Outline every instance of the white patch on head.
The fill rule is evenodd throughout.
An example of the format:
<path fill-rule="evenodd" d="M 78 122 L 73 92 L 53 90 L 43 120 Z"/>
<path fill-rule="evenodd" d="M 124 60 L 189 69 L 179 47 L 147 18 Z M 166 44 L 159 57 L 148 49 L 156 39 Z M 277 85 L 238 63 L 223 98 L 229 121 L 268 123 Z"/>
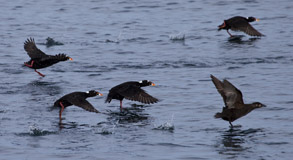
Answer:
<path fill-rule="evenodd" d="M 89 91 L 85 92 L 88 94 L 89 94 Z"/>
<path fill-rule="evenodd" d="M 139 81 L 139 83 L 142 83 L 142 81 Z"/>

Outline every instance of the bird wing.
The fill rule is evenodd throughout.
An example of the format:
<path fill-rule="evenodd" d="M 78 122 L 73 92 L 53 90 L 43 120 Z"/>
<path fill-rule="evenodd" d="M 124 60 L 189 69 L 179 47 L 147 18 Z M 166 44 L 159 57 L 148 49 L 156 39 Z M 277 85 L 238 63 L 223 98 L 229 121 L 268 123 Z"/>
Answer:
<path fill-rule="evenodd" d="M 211 76 L 212 82 L 213 82 L 218 91 L 222 97 L 226 107 L 227 105 L 226 100 L 227 98 L 225 93 L 224 92 L 224 86 L 222 82 L 218 79 L 212 75 Z"/>
<path fill-rule="evenodd" d="M 45 57 L 49 55 L 47 55 L 39 49 L 37 48 L 33 38 L 28 38 L 24 43 L 24 48 L 28 55 L 33 59 L 34 59 Z"/>
<path fill-rule="evenodd" d="M 90 112 L 94 112 L 99 113 L 99 111 L 94 108 L 87 100 L 78 98 L 77 97 L 75 98 L 73 100 L 73 97 L 70 101 L 70 103 L 71 103 L 76 106 L 80 107 Z"/>
<path fill-rule="evenodd" d="M 68 59 L 67 55 L 63 54 L 58 54 L 56 55 L 47 55 L 44 57 L 42 57 L 41 62 L 42 60 L 45 64 L 46 61 L 49 61 L 46 63 L 50 63 L 50 62 L 54 64 L 55 63 L 60 62 L 58 61 L 63 61 L 68 60 Z"/>
<path fill-rule="evenodd" d="M 251 36 L 263 36 L 263 34 L 262 34 L 250 25 L 248 21 L 247 23 L 247 21 L 243 19 L 239 19 L 239 20 L 232 21 L 234 22 L 230 24 L 231 26 L 231 30 L 238 31 L 242 31 Z"/>
<path fill-rule="evenodd" d="M 240 90 L 239 90 L 232 84 L 227 80 L 224 80 L 223 83 L 224 89 L 224 93 L 226 97 L 226 104 L 229 110 L 230 109 L 235 108 L 243 106 L 244 105 L 236 105 L 239 104 L 244 104 L 243 101 L 242 94 Z"/>
<path fill-rule="evenodd" d="M 134 101 L 140 101 L 138 102 L 149 104 L 158 102 L 158 99 L 153 97 L 144 91 L 144 90 L 137 86 L 129 86 L 119 90 L 118 93 L 123 96 L 127 99 Z"/>
<path fill-rule="evenodd" d="M 252 36 L 265 36 L 263 34 L 258 31 L 249 24 L 246 28 L 243 28 L 243 32 L 244 32 L 249 35 Z"/>
<path fill-rule="evenodd" d="M 237 103 L 243 104 L 242 95 L 241 91 L 239 90 L 234 86 L 227 80 L 225 80 L 222 82 L 212 75 L 211 76 L 212 80 L 219 93 L 220 93 L 222 97 L 226 107 L 228 107 L 228 109 L 231 109 L 236 107 L 239 106 L 234 104 Z"/>

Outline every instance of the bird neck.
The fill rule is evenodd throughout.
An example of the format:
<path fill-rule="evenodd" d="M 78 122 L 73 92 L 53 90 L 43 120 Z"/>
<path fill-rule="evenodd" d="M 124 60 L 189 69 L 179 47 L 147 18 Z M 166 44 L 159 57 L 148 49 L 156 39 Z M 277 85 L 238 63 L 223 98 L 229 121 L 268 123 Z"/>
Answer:
<path fill-rule="evenodd" d="M 251 111 L 257 108 L 255 105 L 251 104 L 245 104 L 245 107 L 242 108 L 244 108 L 250 112 Z"/>
<path fill-rule="evenodd" d="M 246 18 L 247 23 L 248 22 L 252 22 L 256 20 Z"/>
<path fill-rule="evenodd" d="M 97 96 L 94 94 L 95 95 L 88 93 L 86 93 L 86 98 L 91 97 Z"/>
<path fill-rule="evenodd" d="M 147 84 L 139 84 L 140 88 L 141 87 L 149 86 Z"/>

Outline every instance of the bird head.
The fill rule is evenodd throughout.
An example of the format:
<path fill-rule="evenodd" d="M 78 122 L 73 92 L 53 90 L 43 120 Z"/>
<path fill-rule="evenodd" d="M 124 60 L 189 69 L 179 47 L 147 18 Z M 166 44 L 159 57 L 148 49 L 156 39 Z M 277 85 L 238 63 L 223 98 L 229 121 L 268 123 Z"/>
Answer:
<path fill-rule="evenodd" d="M 91 90 L 86 92 L 88 95 L 88 97 L 93 97 L 99 95 L 99 96 L 103 96 L 103 94 L 99 92 L 94 90 Z"/>
<path fill-rule="evenodd" d="M 156 85 L 152 82 L 148 80 L 144 80 L 137 82 L 141 85 L 139 86 L 154 86 Z"/>
<path fill-rule="evenodd" d="M 254 108 L 260 108 L 265 107 L 267 106 L 259 102 L 255 102 L 253 103 L 252 104 Z"/>
<path fill-rule="evenodd" d="M 67 60 L 73 61 L 73 59 L 71 57 L 67 56 Z"/>
<path fill-rule="evenodd" d="M 247 17 L 247 21 L 250 22 L 258 21 L 260 20 L 254 17 Z"/>

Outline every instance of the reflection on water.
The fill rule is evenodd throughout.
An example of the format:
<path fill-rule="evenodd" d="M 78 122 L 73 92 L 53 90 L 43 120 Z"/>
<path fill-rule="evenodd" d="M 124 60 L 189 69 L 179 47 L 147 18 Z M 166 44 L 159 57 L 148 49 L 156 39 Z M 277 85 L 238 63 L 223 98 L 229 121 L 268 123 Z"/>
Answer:
<path fill-rule="evenodd" d="M 240 35 L 235 35 L 232 37 L 230 37 L 226 40 L 222 40 L 221 44 L 220 42 L 220 47 L 224 49 L 237 49 L 238 47 L 242 48 L 246 48 L 248 46 L 252 46 L 261 39 L 260 37 L 252 37 L 246 38 L 246 36 Z"/>
<path fill-rule="evenodd" d="M 243 37 L 246 37 L 242 35 L 238 35 L 236 36 L 230 37 L 228 40 L 228 42 L 232 43 L 241 44 L 245 44 L 250 45 L 254 43 L 252 42 L 254 42 L 261 39 L 262 38 L 257 37 L 253 37 L 248 39 L 243 40 Z"/>
<path fill-rule="evenodd" d="M 107 114 L 110 116 L 107 119 L 112 122 L 117 122 L 120 124 L 136 123 L 140 122 L 144 124 L 145 126 L 145 123 L 149 123 L 147 122 L 148 118 L 148 114 L 146 113 L 144 113 L 144 108 L 141 108 L 145 105 L 132 105 L 132 107 L 128 108 L 123 108 L 123 110 L 121 111 L 111 111 L 109 110 Z"/>
<path fill-rule="evenodd" d="M 62 120 L 61 121 L 60 120 L 58 124 L 59 126 L 60 131 L 62 129 L 71 129 L 79 127 L 77 126 L 82 126 L 80 125 L 76 122 L 71 122 L 63 123 Z"/>
<path fill-rule="evenodd" d="M 225 155 L 229 157 L 230 158 L 235 158 L 243 152 L 249 150 L 253 148 L 251 147 L 247 147 L 249 146 L 245 144 L 250 142 L 251 140 L 262 132 L 263 132 L 263 129 L 259 128 L 260 129 L 253 129 L 241 130 L 241 127 L 237 128 L 233 127 L 235 128 L 230 128 L 229 130 L 225 131 L 221 134 L 221 139 L 216 146 L 218 146 L 217 147 L 219 154 Z"/>
<path fill-rule="evenodd" d="M 1 23 L 0 62 L 0 120 L 0 145 L 0 159 L 40 159 L 61 159 L 72 157 L 76 159 L 202 159 L 228 159 L 233 156 L 237 159 L 290 159 L 292 154 L 292 142 L 286 138 L 292 136 L 292 115 L 288 111 L 292 110 L 292 56 L 292 15 L 288 0 L 278 1 L 278 5 L 266 1 L 245 0 L 234 3 L 230 1 L 150 1 L 146 0 L 136 1 L 115 0 L 99 1 L 95 0 L 78 2 L 74 1 L 37 1 L 28 0 L 24 1 L 1 1 L 0 18 L 5 23 Z M 95 88 L 105 92 L 119 82 L 144 78 L 154 80 L 160 85 L 150 91 L 163 101 L 157 104 L 138 106 L 129 106 L 121 112 L 117 101 L 111 104 L 105 103 L 101 100 L 89 100 L 102 111 L 107 113 L 94 115 L 76 109 L 73 117 L 68 116 L 59 126 L 58 106 L 53 112 L 50 107 L 58 98 L 71 91 L 77 91 Z M 214 107 L 222 101 L 209 79 L 211 73 L 217 73 L 221 77 L 232 79 L 240 86 L 247 88 L 245 94 L 248 100 L 257 97 L 261 101 L 266 101 L 273 109 L 264 110 L 257 116 L 250 116 L 245 126 L 254 126 L 254 122 L 265 129 L 265 133 L 260 129 L 235 128 L 231 131 L 215 127 L 212 115 L 219 109 Z M 75 58 L 72 63 L 62 63 L 43 70 L 48 76 L 41 78 L 31 69 L 23 66 L 23 62 L 28 60 L 28 56 L 23 48 L 23 41 L 32 36 L 37 42 L 45 43 L 37 46 L 46 53 L 57 53 L 61 50 Z M 217 26 L 225 19 L 234 15 L 255 16 L 263 20 L 255 26 L 268 36 L 259 38 L 249 36 L 242 32 L 234 33 L 241 35 L 230 38 L 225 31 L 217 32 Z M 47 48 L 45 45 L 47 36 L 54 38 L 46 44 L 55 46 Z M 176 114 L 176 120 L 169 120 L 170 114 Z M 39 146 L 29 142 L 34 139 L 38 140 Z M 37 128 L 27 129 L 32 124 L 38 124 Z M 65 44 L 58 47 L 56 40 Z M 275 12 L 266 12 L 273 7 Z M 34 154 L 37 146 L 39 154 Z M 245 15 L 253 11 L 254 15 Z M 134 103 L 127 100 L 126 104 Z"/>
<path fill-rule="evenodd" d="M 30 93 L 32 95 L 53 95 L 51 96 L 57 95 L 61 93 L 61 89 L 57 82 L 50 82 L 38 80 L 33 80 L 35 81 L 32 81 L 26 85 L 24 86 L 22 90 L 27 93 Z"/>

